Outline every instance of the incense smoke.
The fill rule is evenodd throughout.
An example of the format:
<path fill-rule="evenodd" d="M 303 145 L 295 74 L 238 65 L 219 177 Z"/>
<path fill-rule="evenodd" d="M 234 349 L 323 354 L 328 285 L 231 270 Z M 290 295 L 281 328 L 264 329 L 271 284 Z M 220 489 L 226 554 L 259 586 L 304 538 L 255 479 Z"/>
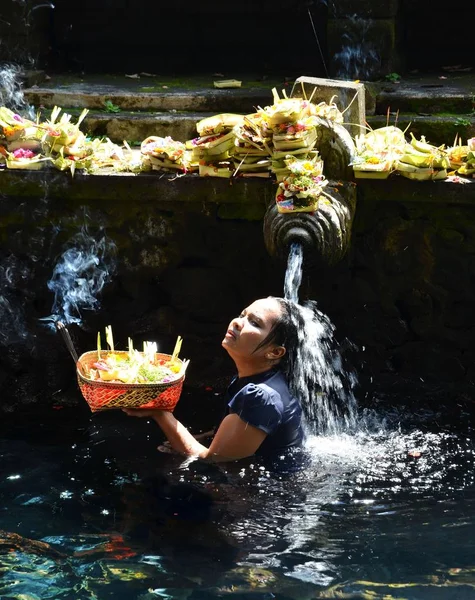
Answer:
<path fill-rule="evenodd" d="M 4 258 L 0 264 L 0 345 L 7 346 L 13 343 L 24 342 L 29 336 L 26 326 L 26 320 L 24 308 L 28 294 L 28 282 L 31 276 L 30 271 L 26 265 L 12 255 Z"/>
<path fill-rule="evenodd" d="M 85 228 L 70 240 L 69 247 L 64 251 L 54 269 L 52 277 L 48 283 L 48 287 L 54 294 L 54 299 L 51 316 L 42 320 L 53 323 L 60 320 L 66 324 L 82 324 L 82 312 L 96 310 L 101 306 L 98 297 L 104 287 L 110 280 L 115 271 L 115 259 L 116 245 L 104 235 L 96 239 L 89 234 Z"/>
<path fill-rule="evenodd" d="M 22 111 L 28 111 L 29 107 L 25 99 L 22 87 L 21 76 L 22 71 L 19 66 L 5 64 L 0 66 L 0 106 L 5 106 L 10 109 L 17 112 Z"/>

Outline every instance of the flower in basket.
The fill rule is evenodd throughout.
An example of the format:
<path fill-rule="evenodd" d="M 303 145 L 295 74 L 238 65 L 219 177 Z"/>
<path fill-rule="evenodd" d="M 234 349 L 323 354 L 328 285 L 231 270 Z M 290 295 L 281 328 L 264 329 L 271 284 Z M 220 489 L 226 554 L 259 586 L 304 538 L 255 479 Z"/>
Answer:
<path fill-rule="evenodd" d="M 463 165 L 457 171 L 459 175 L 468 176 L 470 175 L 475 176 L 475 149 L 473 150 L 469 150 L 465 161 Z"/>
<path fill-rule="evenodd" d="M 26 126 L 27 122 L 26 120 L 6 107 L 1 106 L 0 109 L 0 136 L 9 141 L 17 139 L 21 136 Z"/>
<path fill-rule="evenodd" d="M 96 172 L 113 170 L 119 172 L 130 172 L 137 173 L 152 169 L 147 156 L 141 154 L 139 150 L 134 150 L 124 141 L 124 148 L 112 142 L 109 138 L 101 139 L 96 138 L 92 140 L 86 140 L 86 147 L 89 151 L 90 157 L 87 168 L 87 172 Z"/>
<path fill-rule="evenodd" d="M 329 103 L 323 102 L 315 105 L 311 113 L 312 114 L 318 117 L 332 121 L 336 123 L 343 123 L 343 114 L 334 102 L 332 97 Z"/>
<path fill-rule="evenodd" d="M 12 152 L 6 152 L 6 168 L 13 169 L 38 170 L 43 168 L 52 160 L 48 157 L 46 157 L 29 149 L 18 148 Z"/>
<path fill-rule="evenodd" d="M 185 145 L 181 142 L 174 140 L 169 136 L 165 137 L 150 136 L 144 140 L 141 145 L 141 151 L 143 154 L 153 156 L 159 158 L 166 158 L 173 161 L 177 161 L 183 157 L 185 152 Z"/>
<path fill-rule="evenodd" d="M 109 345 L 109 351 L 105 352 L 101 351 L 101 336 L 99 331 L 97 337 L 97 357 L 86 370 L 87 378 L 94 381 L 102 381 L 132 384 L 145 384 L 168 383 L 179 378 L 185 371 L 189 361 L 180 361 L 178 357 L 183 340 L 179 335 L 172 356 L 157 354 L 157 343 L 144 341 L 142 353 L 135 349 L 131 337 L 128 341 L 129 349 L 121 352 L 115 350 L 112 327 L 108 326 L 105 331 L 107 344 Z"/>
<path fill-rule="evenodd" d="M 308 116 L 295 121 L 277 124 L 273 128 L 273 145 L 276 150 L 290 150 L 302 148 L 306 148 L 310 151 L 314 146 L 316 141 L 317 135 L 316 127 L 318 123 L 317 117 L 313 116 Z"/>
<path fill-rule="evenodd" d="M 50 119 L 41 125 L 45 130 L 43 138 L 43 142 L 48 148 L 50 152 L 59 152 L 62 146 L 71 146 L 75 144 L 81 132 L 80 125 L 88 113 L 88 109 L 83 110 L 75 124 L 71 122 L 72 116 L 67 113 L 63 113 L 59 119 L 62 108 L 55 106 L 52 111 Z"/>
<path fill-rule="evenodd" d="M 418 180 L 424 180 L 445 179 L 447 176 L 447 170 L 451 165 L 450 157 L 445 149 L 445 145 L 437 147 L 427 142 L 423 135 L 419 141 L 411 132 L 411 141 L 406 143 L 403 155 L 398 158 L 397 169 L 398 173 L 406 178 Z"/>
<path fill-rule="evenodd" d="M 275 87 L 272 91 L 274 104 L 264 108 L 264 112 L 268 121 L 270 127 L 272 128 L 281 123 L 285 123 L 294 122 L 299 120 L 310 114 L 309 109 L 309 103 L 301 98 L 289 98 L 284 94 L 284 98 L 280 98 Z"/>
<path fill-rule="evenodd" d="M 92 152 L 86 152 L 82 155 L 66 154 L 63 147 L 56 157 L 53 160 L 54 167 L 61 171 L 69 170 L 73 177 L 76 170 L 84 170 L 89 171 L 92 166 Z"/>
<path fill-rule="evenodd" d="M 406 143 L 403 131 L 393 126 L 389 126 L 369 131 L 368 133 L 355 136 L 355 143 L 356 151 L 351 166 L 352 166 L 356 177 L 371 178 L 387 178 L 394 169 L 399 158 L 403 156 Z"/>
<path fill-rule="evenodd" d="M 27 146 L 31 145 L 31 149 L 39 149 L 40 143 L 40 139 L 38 136 L 38 126 L 33 122 L 17 114 L 5 107 L 0 107 L 0 141 L 5 141 L 7 145 L 7 149 L 11 151 L 15 150 L 23 145 Z M 25 140 L 36 141 L 32 144 L 25 144 Z"/>
<path fill-rule="evenodd" d="M 234 154 L 240 155 L 269 156 L 272 152 L 272 130 L 269 124 L 267 114 L 263 111 L 259 111 L 245 116 L 242 123 L 235 126 L 233 131 L 235 136 L 234 149 Z"/>
<path fill-rule="evenodd" d="M 463 167 L 467 160 L 467 157 L 470 151 L 469 145 L 462 145 L 460 138 L 457 144 L 457 138 L 453 146 L 448 148 L 447 153 L 448 159 L 450 163 L 450 168 L 456 171 L 462 167 Z"/>
<path fill-rule="evenodd" d="M 318 206 L 318 201 L 323 191 L 328 182 L 323 174 L 323 162 L 316 153 L 314 158 L 310 160 L 299 160 L 293 156 L 289 156 L 289 158 L 284 161 L 290 172 L 279 184 L 276 194 L 276 199 L 277 207 L 279 212 L 314 212 Z"/>
<path fill-rule="evenodd" d="M 144 341 L 142 353 L 135 349 L 130 337 L 128 341 L 128 351 L 115 351 L 111 325 L 106 330 L 106 340 L 110 350 L 101 350 L 101 333 L 97 334 L 97 351 L 90 351 L 81 355 L 77 362 L 77 374 L 80 390 L 92 411 L 125 408 L 158 408 L 164 410 L 173 410 L 180 397 L 189 360 L 178 359 L 183 339 L 179 335 L 172 355 L 157 353 L 157 343 Z"/>
<path fill-rule="evenodd" d="M 176 170 L 186 172 L 191 170 L 190 159 L 190 154 L 187 150 L 185 144 L 175 140 L 169 136 L 165 137 L 150 136 L 141 143 L 141 152 L 149 161 L 153 169 L 158 170 Z"/>

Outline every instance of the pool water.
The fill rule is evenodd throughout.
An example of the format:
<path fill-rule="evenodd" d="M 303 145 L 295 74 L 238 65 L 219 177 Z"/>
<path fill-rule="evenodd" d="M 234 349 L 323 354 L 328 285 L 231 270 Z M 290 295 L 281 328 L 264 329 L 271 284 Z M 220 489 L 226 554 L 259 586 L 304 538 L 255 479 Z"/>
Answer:
<path fill-rule="evenodd" d="M 427 409 L 387 406 L 378 408 L 378 425 L 370 432 L 329 437 L 312 436 L 308 441 L 307 458 L 300 470 L 272 469 L 254 459 L 218 466 L 156 451 L 163 438 L 155 424 L 114 411 L 92 415 L 80 397 L 76 408 L 57 405 L 35 413 L 3 417 L 0 427 L 1 486 L 0 491 L 0 598 L 25 600 L 52 599 L 130 600 L 243 598 L 304 600 L 314 598 L 461 600 L 475 598 L 475 447 L 470 409 L 454 401 L 450 408 Z M 186 390 L 180 404 L 183 415 L 199 429 L 210 428 L 219 416 L 221 399 L 215 392 Z"/>

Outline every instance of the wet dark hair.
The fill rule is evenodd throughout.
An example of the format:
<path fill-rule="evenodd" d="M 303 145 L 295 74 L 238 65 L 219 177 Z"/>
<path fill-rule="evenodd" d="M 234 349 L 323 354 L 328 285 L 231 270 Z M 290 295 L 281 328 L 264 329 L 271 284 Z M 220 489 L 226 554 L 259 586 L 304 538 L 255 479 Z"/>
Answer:
<path fill-rule="evenodd" d="M 286 352 L 280 361 L 277 366 L 281 370 L 288 375 L 292 372 L 293 365 L 296 359 L 296 355 L 299 342 L 298 334 L 299 326 L 299 319 L 302 319 L 300 312 L 296 304 L 288 299 L 272 296 L 267 297 L 276 301 L 279 305 L 281 309 L 281 314 L 276 320 L 266 338 L 260 342 L 254 351 L 271 344 L 285 347 Z"/>

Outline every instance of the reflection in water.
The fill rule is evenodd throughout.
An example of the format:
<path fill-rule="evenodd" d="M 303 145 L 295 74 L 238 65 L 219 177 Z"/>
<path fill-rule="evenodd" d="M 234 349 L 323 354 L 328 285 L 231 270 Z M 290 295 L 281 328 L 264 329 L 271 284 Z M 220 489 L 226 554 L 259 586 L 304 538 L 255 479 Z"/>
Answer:
<path fill-rule="evenodd" d="M 197 461 L 185 464 L 179 456 L 156 453 L 160 434 L 152 424 L 138 420 L 125 430 L 119 412 L 91 417 L 76 410 L 70 416 L 61 410 L 34 420 L 5 424 L 0 442 L 2 529 L 50 545 L 51 553 L 27 545 L 7 548 L 8 541 L 0 542 L 0 597 L 67 598 L 123 599 L 164 597 L 200 599 L 245 594 L 273 594 L 280 599 L 337 597 L 382 599 L 391 591 L 390 584 L 400 584 L 405 591 L 385 598 L 463 598 L 463 589 L 474 591 L 475 522 L 474 447 L 469 416 L 459 413 L 451 426 L 450 415 L 424 412 L 407 420 L 402 412 L 388 412 L 385 432 L 315 436 L 308 440 L 308 467 L 301 472 L 275 471 L 254 459 L 227 465 L 212 465 Z M 459 595 L 431 596 L 431 586 L 443 584 L 448 593 L 458 591 Z"/>

